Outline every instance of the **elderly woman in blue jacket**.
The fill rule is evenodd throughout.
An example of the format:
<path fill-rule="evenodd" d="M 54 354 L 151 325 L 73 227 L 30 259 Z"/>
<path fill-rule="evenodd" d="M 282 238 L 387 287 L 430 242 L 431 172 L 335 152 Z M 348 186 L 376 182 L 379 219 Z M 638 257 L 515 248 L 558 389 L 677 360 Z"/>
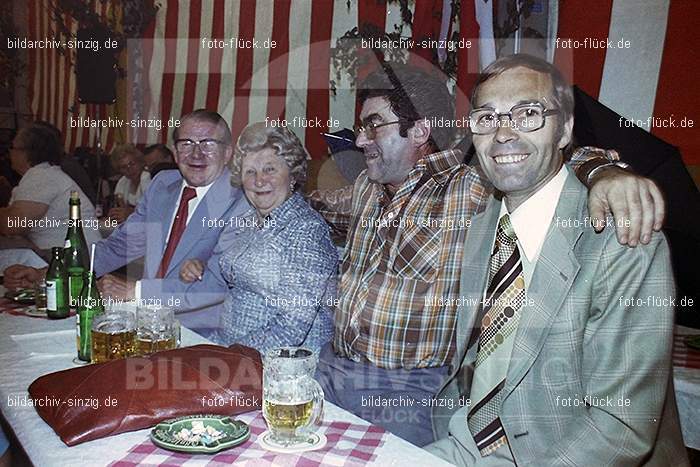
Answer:
<path fill-rule="evenodd" d="M 188 260 L 182 267 L 180 275 L 182 281 L 207 280 L 206 273 L 220 273 L 228 286 L 218 329 L 212 339 L 223 345 L 242 344 L 264 352 L 277 346 L 303 346 L 317 350 L 333 336 L 332 310 L 336 284 L 337 252 L 331 241 L 328 227 L 322 217 L 307 204 L 300 192 L 306 180 L 307 154 L 298 138 L 285 127 L 267 127 L 262 121 L 247 126 L 239 137 L 231 164 L 232 184 L 242 186 L 252 209 L 242 217 L 225 220 L 228 224 L 222 233 L 217 247 L 222 252 L 217 271 L 196 259 Z"/>

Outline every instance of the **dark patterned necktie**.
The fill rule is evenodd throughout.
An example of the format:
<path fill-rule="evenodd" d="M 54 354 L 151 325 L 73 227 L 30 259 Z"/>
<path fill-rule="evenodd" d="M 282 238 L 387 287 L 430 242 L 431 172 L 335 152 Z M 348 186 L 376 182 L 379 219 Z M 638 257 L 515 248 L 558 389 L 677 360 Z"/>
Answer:
<path fill-rule="evenodd" d="M 516 242 L 517 238 L 510 221 L 509 214 L 504 214 L 499 221 L 494 247 L 489 266 L 489 282 L 484 301 L 477 353 L 470 393 L 471 404 L 467 418 L 468 427 L 482 456 L 487 456 L 508 442 L 505 432 L 500 420 L 501 393 L 504 386 L 513 342 L 521 314 L 520 310 L 525 297 L 525 283 L 519 250 Z"/>

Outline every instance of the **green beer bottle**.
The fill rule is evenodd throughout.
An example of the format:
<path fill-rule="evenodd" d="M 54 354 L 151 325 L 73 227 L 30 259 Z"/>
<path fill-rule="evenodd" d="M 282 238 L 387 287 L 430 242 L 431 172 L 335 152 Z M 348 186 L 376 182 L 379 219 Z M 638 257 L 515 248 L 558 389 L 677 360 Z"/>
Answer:
<path fill-rule="evenodd" d="M 77 300 L 77 315 L 76 313 L 77 335 L 78 359 L 87 362 L 91 362 L 91 331 L 93 319 L 95 316 L 104 312 L 104 306 L 99 292 L 97 288 L 96 277 L 93 271 L 92 275 L 89 270 L 84 272 L 82 279 L 83 287 Z"/>
<path fill-rule="evenodd" d="M 76 302 L 83 288 L 83 272 L 89 269 L 89 256 L 87 244 L 82 227 L 80 208 L 80 198 L 77 191 L 71 191 L 69 206 L 69 222 L 64 249 L 64 261 L 69 276 L 70 306 L 74 309 L 77 307 Z"/>
<path fill-rule="evenodd" d="M 64 318 L 69 316 L 69 299 L 68 276 L 65 266 L 62 259 L 63 251 L 60 247 L 52 247 L 52 258 L 46 274 L 47 304 L 47 317 L 54 319 Z"/>

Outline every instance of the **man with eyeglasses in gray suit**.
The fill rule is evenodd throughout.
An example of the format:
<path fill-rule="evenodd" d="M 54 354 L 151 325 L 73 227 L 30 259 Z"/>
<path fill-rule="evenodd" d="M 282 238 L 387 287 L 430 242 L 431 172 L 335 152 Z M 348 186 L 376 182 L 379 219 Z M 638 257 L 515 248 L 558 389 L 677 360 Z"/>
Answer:
<path fill-rule="evenodd" d="M 138 299 L 147 303 L 159 300 L 162 305 L 174 308 L 182 325 L 204 334 L 218 325 L 218 304 L 223 301 L 226 285 L 217 281 L 197 281 L 189 285 L 179 280 L 179 273 L 182 262 L 189 258 L 198 258 L 205 262 L 213 255 L 222 254 L 215 249 L 221 231 L 231 220 L 248 210 L 249 206 L 241 190 L 231 185 L 229 172 L 226 167 L 232 156 L 232 137 L 227 123 L 218 113 L 201 109 L 184 116 L 173 134 L 175 152 L 174 157 L 179 170 L 164 170 L 155 177 L 134 211 L 109 237 L 96 244 L 95 268 L 103 298 L 109 297 L 127 300 Z M 139 258 L 145 260 L 142 279 L 124 278 L 109 273 Z M 43 275 L 43 271 L 19 266 L 12 266 L 9 272 L 10 286 Z"/>
<path fill-rule="evenodd" d="M 475 466 L 535 465 L 540 466 L 590 466 L 687 465 L 672 386 L 671 363 L 674 311 L 668 300 L 675 293 L 668 245 L 662 233 L 653 234 L 649 242 L 632 249 L 618 243 L 611 228 L 597 234 L 588 221 L 588 192 L 564 163 L 563 150 L 571 141 L 573 122 L 573 93 L 557 69 L 543 60 L 526 55 L 513 55 L 498 60 L 485 69 L 474 90 L 469 124 L 480 165 L 495 189 L 484 211 L 474 216 L 464 244 L 460 290 L 463 305 L 457 315 L 457 347 L 448 379 L 439 392 L 432 420 L 437 440 L 426 449 L 458 465 Z"/>

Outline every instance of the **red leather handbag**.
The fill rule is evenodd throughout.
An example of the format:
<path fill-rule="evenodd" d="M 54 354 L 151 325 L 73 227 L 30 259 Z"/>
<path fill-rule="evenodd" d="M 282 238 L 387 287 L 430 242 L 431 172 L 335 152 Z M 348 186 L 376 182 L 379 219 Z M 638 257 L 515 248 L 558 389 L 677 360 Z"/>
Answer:
<path fill-rule="evenodd" d="M 212 345 L 198 345 L 159 353 L 146 357 L 133 357 L 51 373 L 38 378 L 29 386 L 29 395 L 34 400 L 37 412 L 54 430 L 66 445 L 70 446 L 112 435 L 151 427 L 163 420 L 190 414 L 205 414 L 235 415 L 261 407 L 262 389 L 262 364 L 260 355 L 256 350 L 238 345 L 229 348 Z"/>

